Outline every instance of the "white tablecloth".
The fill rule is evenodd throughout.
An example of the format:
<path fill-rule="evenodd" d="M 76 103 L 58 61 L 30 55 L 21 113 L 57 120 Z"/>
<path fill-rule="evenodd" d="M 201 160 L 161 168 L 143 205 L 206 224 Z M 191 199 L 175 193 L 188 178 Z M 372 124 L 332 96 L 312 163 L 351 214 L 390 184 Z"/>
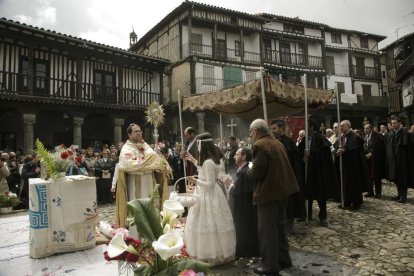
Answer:
<path fill-rule="evenodd" d="M 51 180 L 43 180 L 39 178 L 29 179 L 29 204 L 30 236 L 29 240 L 30 246 L 30 257 L 37 258 L 41 258 L 49 256 L 56 253 L 77 251 L 91 248 L 95 246 L 95 228 L 98 217 L 97 210 L 95 178 L 78 175 L 62 178 L 55 181 Z"/>

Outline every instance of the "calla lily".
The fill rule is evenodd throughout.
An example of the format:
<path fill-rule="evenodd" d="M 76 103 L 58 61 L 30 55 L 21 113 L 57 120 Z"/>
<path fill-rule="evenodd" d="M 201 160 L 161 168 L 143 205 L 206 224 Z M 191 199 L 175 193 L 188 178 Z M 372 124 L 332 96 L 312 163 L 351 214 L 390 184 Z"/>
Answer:
<path fill-rule="evenodd" d="M 160 213 L 162 217 L 162 221 L 161 224 L 163 228 L 167 225 L 169 224 L 172 228 L 173 227 L 177 220 L 178 215 L 176 213 L 166 210 L 162 211 Z M 164 232 L 165 234 L 165 231 Z"/>
<path fill-rule="evenodd" d="M 179 202 L 175 200 L 165 200 L 163 204 L 163 210 L 166 210 L 175 213 L 179 216 L 180 216 L 184 213 L 184 209 L 183 205 Z"/>
<path fill-rule="evenodd" d="M 116 257 L 120 255 L 125 251 L 127 250 L 128 246 L 125 242 L 124 239 L 124 235 L 120 233 L 117 233 L 111 240 L 108 246 L 108 256 L 112 258 Z"/>
<path fill-rule="evenodd" d="M 160 256 L 163 260 L 166 260 L 171 257 L 180 253 L 182 248 L 184 244 L 183 239 L 179 234 L 175 233 L 168 233 L 161 236 L 160 236 L 158 240 L 153 242 L 152 245 L 154 249 Z"/>
<path fill-rule="evenodd" d="M 111 259 L 120 255 L 124 252 L 127 251 L 131 253 L 137 254 L 136 250 L 131 246 L 129 246 L 125 243 L 124 238 L 124 234 L 120 233 L 117 233 L 111 240 L 108 246 L 108 255 Z"/>

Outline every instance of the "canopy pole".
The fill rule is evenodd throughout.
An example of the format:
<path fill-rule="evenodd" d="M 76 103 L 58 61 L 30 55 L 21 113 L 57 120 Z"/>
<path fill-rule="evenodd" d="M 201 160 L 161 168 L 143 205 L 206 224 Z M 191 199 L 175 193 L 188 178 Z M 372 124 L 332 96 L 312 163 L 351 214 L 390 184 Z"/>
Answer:
<path fill-rule="evenodd" d="M 182 147 L 182 153 L 184 149 L 184 136 L 183 132 L 182 115 L 181 99 L 181 95 L 180 90 L 177 91 L 178 101 L 179 115 L 180 131 Z M 187 182 L 186 177 L 186 167 L 185 156 L 182 156 L 183 160 L 182 158 L 184 172 L 185 182 Z"/>
<path fill-rule="evenodd" d="M 305 115 L 305 153 L 308 157 L 307 161 L 305 164 L 305 181 L 306 185 L 308 185 L 307 180 L 308 171 L 309 151 L 309 143 L 308 136 L 309 138 L 308 127 L 308 103 L 307 82 L 307 76 L 305 73 L 303 76 L 304 95 Z M 305 220 L 306 224 L 308 223 L 309 209 L 308 200 L 309 200 L 306 196 L 305 201 L 305 205 L 306 215 Z"/>
<path fill-rule="evenodd" d="M 261 90 L 263 105 L 264 120 L 267 122 L 268 122 L 267 105 L 265 94 L 264 81 L 264 74 L 265 72 L 263 67 L 260 67 L 261 85 Z"/>
<path fill-rule="evenodd" d="M 223 141 L 223 136 L 222 121 L 222 115 L 223 114 L 219 113 L 220 123 L 220 148 L 221 150 L 224 144 Z"/>
<path fill-rule="evenodd" d="M 340 114 L 340 94 L 337 86 L 338 84 L 339 83 L 335 82 L 335 93 L 337 105 L 337 111 L 338 129 L 338 133 L 339 137 L 338 138 L 339 148 L 342 148 L 342 134 L 340 128 L 340 121 L 341 123 Z M 341 154 L 339 157 L 340 165 L 339 169 L 340 173 L 340 177 L 341 195 L 341 205 L 343 209 L 344 207 L 344 192 L 343 173 L 343 159 Z"/>

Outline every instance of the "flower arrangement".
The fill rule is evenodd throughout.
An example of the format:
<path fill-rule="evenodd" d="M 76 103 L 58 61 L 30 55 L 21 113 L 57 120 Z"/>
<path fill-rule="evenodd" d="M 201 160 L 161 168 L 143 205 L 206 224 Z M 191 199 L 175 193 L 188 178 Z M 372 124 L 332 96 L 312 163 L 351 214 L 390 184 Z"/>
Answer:
<path fill-rule="evenodd" d="M 0 208 L 15 207 L 19 205 L 21 201 L 20 202 L 20 198 L 17 195 L 17 194 L 9 192 L 5 192 L 5 193 L 0 194 Z"/>
<path fill-rule="evenodd" d="M 62 174 L 60 173 L 66 173 L 69 167 L 73 162 L 72 157 L 74 152 L 70 149 L 67 149 L 63 144 L 55 147 L 53 152 L 49 152 L 44 146 L 42 142 L 38 138 L 35 143 L 36 147 L 34 151 L 41 159 L 42 164 L 45 168 L 45 177 L 47 178 L 51 177 L 51 178 L 55 179 L 59 178 Z"/>
<path fill-rule="evenodd" d="M 117 232 L 108 245 L 108 251 L 104 251 L 104 258 L 108 261 L 116 260 L 126 262 L 133 270 L 135 275 L 204 275 L 207 271 L 207 265 L 200 261 L 189 259 L 186 252 L 181 230 L 174 229 L 174 224 L 178 221 L 177 218 L 184 212 L 184 208 L 179 202 L 171 200 L 166 200 L 163 205 L 164 209 L 160 214 L 154 206 L 154 201 L 150 198 L 142 198 L 128 202 L 128 209 L 132 217 L 130 224 L 131 226 L 136 225 L 138 231 L 142 240 L 137 240 L 130 237 L 123 231 Z"/>

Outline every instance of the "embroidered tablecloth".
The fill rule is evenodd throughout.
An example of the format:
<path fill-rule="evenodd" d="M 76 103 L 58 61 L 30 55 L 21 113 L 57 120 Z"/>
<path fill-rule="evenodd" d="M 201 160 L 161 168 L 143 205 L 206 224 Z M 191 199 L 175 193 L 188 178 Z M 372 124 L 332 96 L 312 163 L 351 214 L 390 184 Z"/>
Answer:
<path fill-rule="evenodd" d="M 30 257 L 35 258 L 41 258 L 49 256 L 56 253 L 77 251 L 95 247 L 95 228 L 98 217 L 97 211 L 95 178 L 78 175 L 76 176 L 68 176 L 55 181 L 51 180 L 45 180 L 38 178 L 29 179 L 29 199 L 30 239 Z"/>

